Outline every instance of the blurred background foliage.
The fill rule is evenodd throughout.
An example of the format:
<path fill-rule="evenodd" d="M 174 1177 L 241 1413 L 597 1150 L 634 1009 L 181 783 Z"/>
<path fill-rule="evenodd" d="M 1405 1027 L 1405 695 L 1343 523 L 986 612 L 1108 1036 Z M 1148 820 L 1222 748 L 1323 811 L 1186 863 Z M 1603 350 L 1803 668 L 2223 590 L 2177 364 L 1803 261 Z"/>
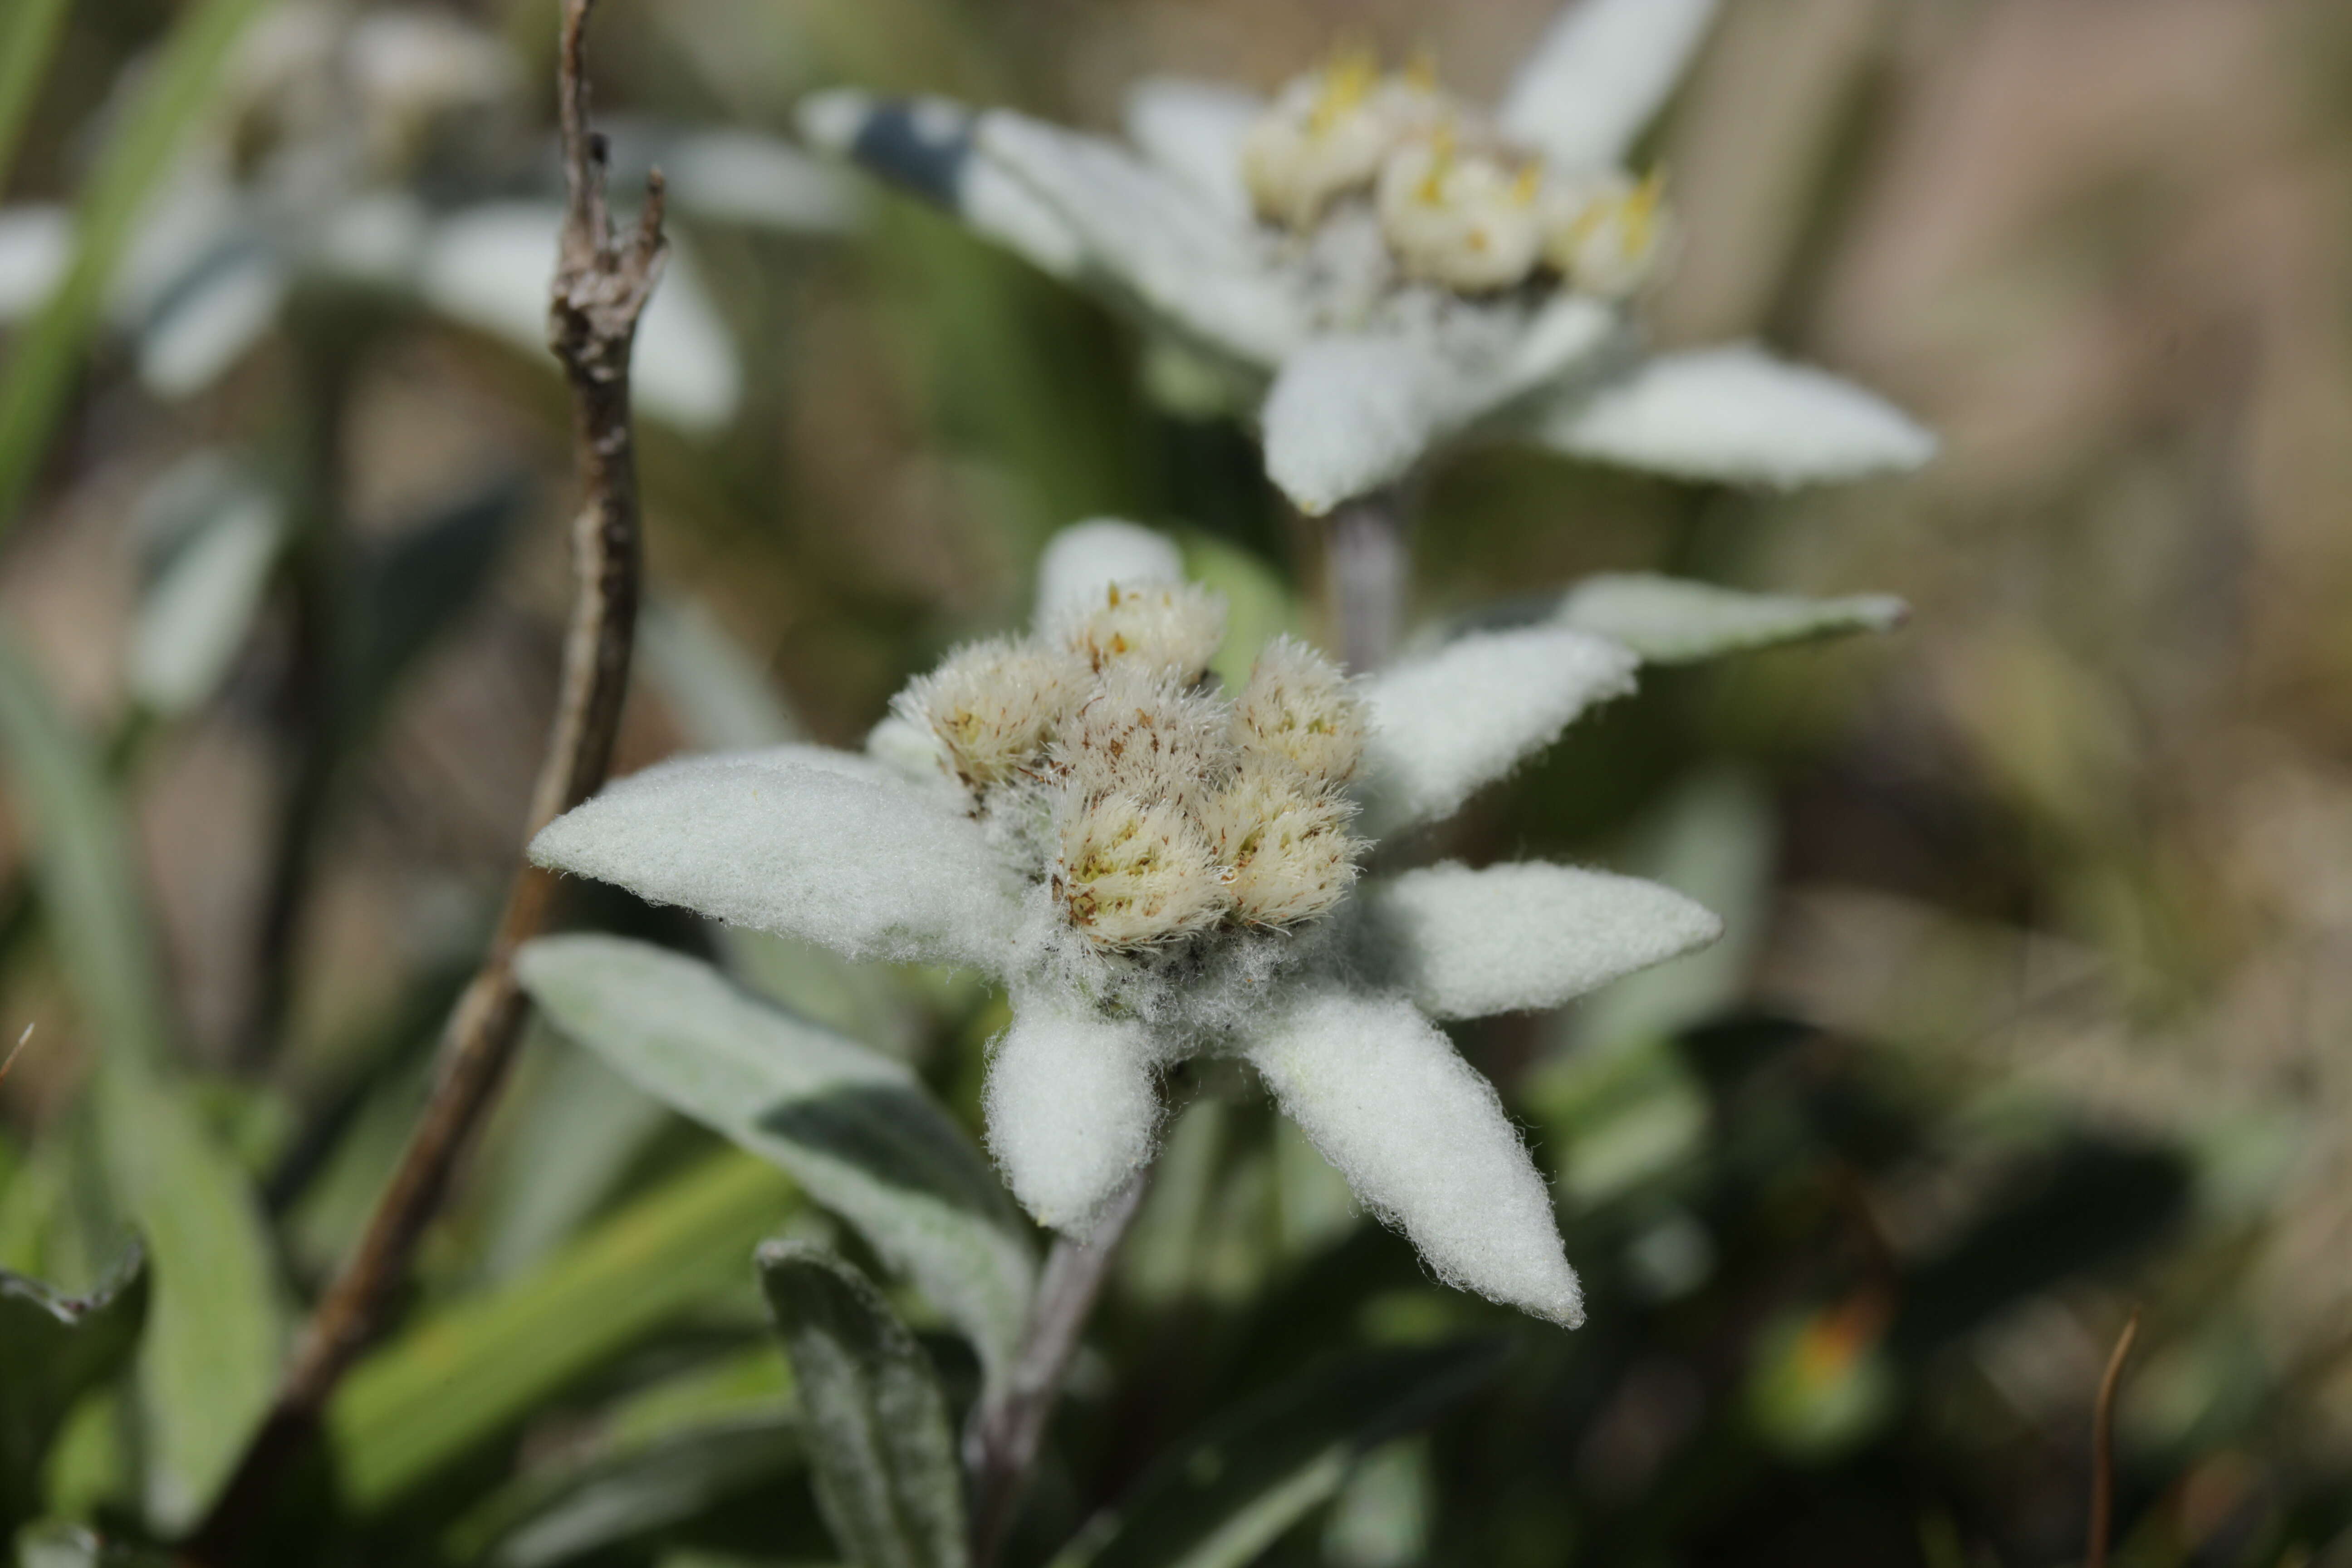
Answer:
<path fill-rule="evenodd" d="M 2120 1560 L 2137 1568 L 2352 1560 L 2352 13 L 2326 0 L 1761 0 L 1731 6 L 1655 142 L 1687 228 L 1650 321 L 1667 343 L 1755 334 L 1895 395 L 1947 443 L 1919 478 L 1763 500 L 1497 452 L 1449 463 L 1425 489 L 1414 608 L 1431 622 L 1553 594 L 1589 571 L 1656 568 L 1764 590 L 1899 592 L 1916 613 L 1895 636 L 1661 673 L 1432 847 L 1477 862 L 1526 852 L 1646 871 L 1725 912 L 1727 942 L 1558 1015 L 1465 1028 L 1553 1172 L 1592 1321 L 1566 1336 L 1436 1288 L 1276 1117 L 1200 1073 L 1062 1417 L 1015 1555 L 1037 1563 L 1106 1508 L 1142 1519 L 1101 1562 L 1209 1563 L 1187 1532 L 1226 1473 L 1296 1479 L 1265 1560 L 1293 1563 L 2052 1563 L 2082 1551 L 2093 1388 L 2129 1306 L 2147 1316 L 2120 1408 Z M 79 1316 L 0 1291 L 0 1521 L 95 1517 L 133 1541 L 185 1526 L 241 1444 L 304 1303 L 351 1242 L 422 1094 L 435 1038 L 508 878 L 551 696 L 565 593 L 566 411 L 552 368 L 501 335 L 495 273 L 538 264 L 432 229 L 414 279 L 340 260 L 336 203 L 396 186 L 433 218 L 547 195 L 551 3 L 482 0 L 457 9 L 520 62 L 455 106 L 329 92 L 293 115 L 252 44 L 286 9 L 229 0 L 0 5 L 5 343 L 0 388 L 0 1021 L 36 1034 L 0 1091 L 0 1267 L 110 1304 Z M 1273 85 L 1348 37 L 1434 53 L 1456 86 L 1492 87 L 1548 14 L 1546 0 L 663 0 L 600 16 L 597 79 L 623 168 L 734 153 L 682 207 L 684 315 L 650 327 L 645 474 L 653 595 L 618 763 L 798 735 L 853 744 L 910 672 L 1024 614 L 1027 567 L 1053 527 L 1106 511 L 1171 528 L 1236 608 L 1236 643 L 1318 624 L 1315 534 L 1275 502 L 1244 431 L 1161 411 L 1125 328 L 927 212 L 709 133 L 788 138 L 796 96 L 834 82 L 952 93 L 1111 126 L 1125 81 L 1173 70 Z M 793 1189 L 551 1035 L 537 1037 L 396 1326 L 333 1408 L 333 1470 L 282 1523 L 286 1562 L 718 1565 L 821 1560 L 782 1361 L 764 1331 L 748 1255 L 761 1237 L 835 1235 Z M 575 920 L 703 952 L 793 1008 L 909 1061 L 967 1115 L 1002 1002 L 956 976 L 870 972 L 577 889 Z M 109 280 L 208 148 L 251 208 L 209 316 L 166 308 L 205 290 L 169 266 L 149 298 Z M 80 258 L 58 294 L 39 205 L 81 201 Z M 937 1338 L 942 1375 L 969 1395 L 970 1353 Z M 354 146 L 322 174 L 285 150 Z"/>

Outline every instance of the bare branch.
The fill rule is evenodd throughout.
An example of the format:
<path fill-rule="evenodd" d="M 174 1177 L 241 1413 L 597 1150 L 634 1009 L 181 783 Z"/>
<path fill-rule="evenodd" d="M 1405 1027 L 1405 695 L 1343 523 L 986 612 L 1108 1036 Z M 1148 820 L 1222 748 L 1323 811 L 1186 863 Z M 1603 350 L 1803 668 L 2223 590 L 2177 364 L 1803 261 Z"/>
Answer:
<path fill-rule="evenodd" d="M 561 130 L 569 198 L 550 311 L 550 341 L 572 389 L 578 465 L 585 497 L 572 531 L 577 580 L 554 724 L 533 797 L 527 837 L 599 787 L 606 772 L 627 683 L 642 555 L 628 372 L 635 326 L 659 279 L 665 256 L 662 184 L 656 174 L 640 220 L 625 245 L 614 231 L 606 200 L 604 144 L 589 129 L 584 32 L 593 0 L 566 0 L 559 66 Z M 527 1022 L 529 1005 L 512 973 L 515 951 L 546 927 L 555 883 L 551 875 L 526 864 L 518 870 L 488 955 L 452 1016 L 432 1096 L 359 1245 L 313 1313 L 271 1412 L 216 1506 L 184 1552 L 186 1562 L 225 1566 L 267 1509 L 287 1469 L 310 1447 L 333 1388 L 381 1330 L 457 1166 L 494 1100 Z"/>
<path fill-rule="evenodd" d="M 2114 1480 L 2113 1438 L 2114 1413 L 2125 1369 L 2140 1325 L 2141 1312 L 2136 1306 L 2116 1341 L 2101 1382 L 2094 1412 L 2092 1498 L 2084 1563 L 2086 1568 L 2105 1568 L 2109 1551 L 2112 1522 Z"/>

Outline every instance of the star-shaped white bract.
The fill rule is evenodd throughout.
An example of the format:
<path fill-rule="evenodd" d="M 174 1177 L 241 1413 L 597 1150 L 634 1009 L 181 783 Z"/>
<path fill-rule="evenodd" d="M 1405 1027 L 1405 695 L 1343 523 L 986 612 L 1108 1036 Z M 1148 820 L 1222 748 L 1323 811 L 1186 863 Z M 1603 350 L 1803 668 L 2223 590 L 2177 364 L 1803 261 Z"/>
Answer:
<path fill-rule="evenodd" d="M 920 960 L 975 969 L 1007 986 L 1014 1020 L 992 1050 L 986 1095 L 988 1141 L 1015 1195 L 1041 1223 L 1081 1235 L 1151 1155 L 1161 1116 L 1160 1077 L 1187 1057 L 1244 1058 L 1372 1210 L 1402 1231 L 1446 1281 L 1571 1326 L 1582 1313 L 1548 1189 L 1491 1085 L 1457 1055 L 1437 1021 L 1549 1007 L 1713 939 L 1715 917 L 1665 887 L 1558 864 L 1444 865 L 1357 879 L 1367 839 L 1438 820 L 1555 738 L 1588 707 L 1630 690 L 1639 656 L 1618 642 L 1562 622 L 1462 637 L 1416 661 L 1352 682 L 1302 644 L 1269 644 L 1242 691 L 1223 694 L 1202 676 L 1223 615 L 1213 597 L 1183 582 L 1172 547 L 1132 525 L 1095 522 L 1061 534 L 1044 563 L 1034 634 L 965 648 L 907 690 L 862 754 L 803 746 L 669 762 L 620 782 L 543 831 L 533 859 L 719 919 L 822 943 L 855 959 Z"/>
<path fill-rule="evenodd" d="M 1157 341 L 1215 369 L 1262 423 L 1268 474 L 1301 509 L 1317 513 L 1403 478 L 1432 450 L 1454 440 L 1527 440 L 1576 456 L 1693 479 L 1788 487 L 1915 467 L 1933 453 L 1929 433 L 1872 393 L 1745 345 L 1645 356 L 1622 307 L 1664 254 L 1657 183 L 1633 180 L 1620 166 L 1706 29 L 1715 0 L 1580 0 L 1550 27 L 1491 117 L 1474 116 L 1418 76 L 1383 77 L 1368 62 L 1345 57 L 1269 101 L 1223 84 L 1152 79 L 1129 92 L 1125 143 L 1072 132 L 1013 112 L 832 91 L 803 105 L 804 133 L 941 205 L 1053 274 L 1102 293 L 1143 321 Z"/>

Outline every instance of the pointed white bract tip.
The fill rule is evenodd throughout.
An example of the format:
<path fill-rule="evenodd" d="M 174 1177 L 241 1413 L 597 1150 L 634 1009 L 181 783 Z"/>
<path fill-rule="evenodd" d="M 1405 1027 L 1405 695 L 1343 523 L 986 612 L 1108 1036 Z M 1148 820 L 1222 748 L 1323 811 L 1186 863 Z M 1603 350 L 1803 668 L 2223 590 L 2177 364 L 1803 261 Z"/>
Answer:
<path fill-rule="evenodd" d="M 856 89 L 836 89 L 809 94 L 801 100 L 795 110 L 795 119 L 802 136 L 811 145 L 836 154 L 848 154 L 873 112 L 876 101 L 872 95 Z"/>
<path fill-rule="evenodd" d="M 1065 1234 L 1084 1236 L 1108 1203 L 1151 1156 L 1160 1112 L 1150 1035 L 1144 1025 L 1059 1013 L 1047 1005 L 1017 1004 L 1013 1024 L 996 1044 L 988 1069 L 983 1102 L 988 1144 L 1016 1198 L 1038 1222 Z"/>
<path fill-rule="evenodd" d="M 1131 522 L 1099 518 L 1060 530 L 1049 542 L 1039 563 L 1034 620 L 1041 628 L 1059 624 L 1068 616 L 1086 614 L 1112 583 L 1139 587 L 1148 584 L 1181 583 L 1184 577 L 1181 556 L 1174 543 L 1161 534 Z"/>
<path fill-rule="evenodd" d="M 1246 1054 L 1283 1107 L 1371 1210 L 1403 1232 L 1443 1281 L 1572 1329 L 1584 1320 L 1580 1289 L 1564 1252 L 1547 1185 L 1492 1086 L 1408 1000 L 1397 994 L 1361 996 L 1335 990 L 1309 994 L 1268 1021 Z"/>
<path fill-rule="evenodd" d="M 1933 434 L 1885 399 L 1837 376 L 1780 360 L 1750 345 L 1737 345 L 1661 356 L 1545 416 L 1538 432 L 1541 440 L 1572 455 L 1688 478 L 1786 489 L 1916 468 L 1932 458 L 1938 447 Z"/>
<path fill-rule="evenodd" d="M 1454 421 L 1457 392 L 1451 371 L 1430 346 L 1412 337 L 1328 337 L 1308 342 L 1283 365 L 1261 411 L 1268 477 L 1307 515 L 1318 515 L 1405 476 Z"/>
<path fill-rule="evenodd" d="M 1479 787 L 1505 775 L 1523 759 L 1552 743 L 1589 706 L 1631 692 L 1640 659 L 1632 651 L 1609 639 L 1566 628 L 1538 627 L 1470 636 L 1372 679 L 1364 689 L 1372 725 L 1366 757 L 1367 807 L 1376 833 L 1449 816 Z"/>
<path fill-rule="evenodd" d="M 1395 970 L 1394 977 L 1433 1017 L 1463 1018 L 1555 1007 L 1613 980 L 1708 944 L 1720 937 L 1723 924 L 1716 915 L 1674 889 L 1639 879 L 1539 863 L 1516 863 L 1477 870 L 1451 863 L 1408 872 L 1379 885 L 1372 894 L 1371 919 Z"/>
<path fill-rule="evenodd" d="M 1744 593 L 1706 584 L 1642 574 L 1602 574 L 1578 584 L 1563 600 L 1556 622 L 1618 641 L 1652 663 L 1672 664 L 1855 631 L 1886 631 L 1906 620 L 1909 607 L 1898 597 L 1878 595 L 1822 598 Z"/>
<path fill-rule="evenodd" d="M 927 725 L 894 714 L 878 722 L 869 733 L 865 745 L 866 754 L 908 779 L 919 782 L 938 780 L 951 768 L 945 752 L 934 731 Z"/>

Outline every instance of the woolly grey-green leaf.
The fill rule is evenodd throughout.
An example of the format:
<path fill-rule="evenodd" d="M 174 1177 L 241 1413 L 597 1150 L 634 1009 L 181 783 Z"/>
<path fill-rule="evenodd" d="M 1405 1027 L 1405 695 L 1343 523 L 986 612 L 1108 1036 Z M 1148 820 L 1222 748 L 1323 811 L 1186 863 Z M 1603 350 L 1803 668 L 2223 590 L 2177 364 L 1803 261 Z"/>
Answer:
<path fill-rule="evenodd" d="M 860 1568 L 961 1568 L 969 1560 L 961 1480 L 945 1400 L 926 1354 L 865 1276 L 829 1252 L 804 1243 L 772 1242 L 760 1248 L 757 1260 L 761 1284 L 787 1352 L 801 1400 L 818 1504 L 840 1547 Z"/>

